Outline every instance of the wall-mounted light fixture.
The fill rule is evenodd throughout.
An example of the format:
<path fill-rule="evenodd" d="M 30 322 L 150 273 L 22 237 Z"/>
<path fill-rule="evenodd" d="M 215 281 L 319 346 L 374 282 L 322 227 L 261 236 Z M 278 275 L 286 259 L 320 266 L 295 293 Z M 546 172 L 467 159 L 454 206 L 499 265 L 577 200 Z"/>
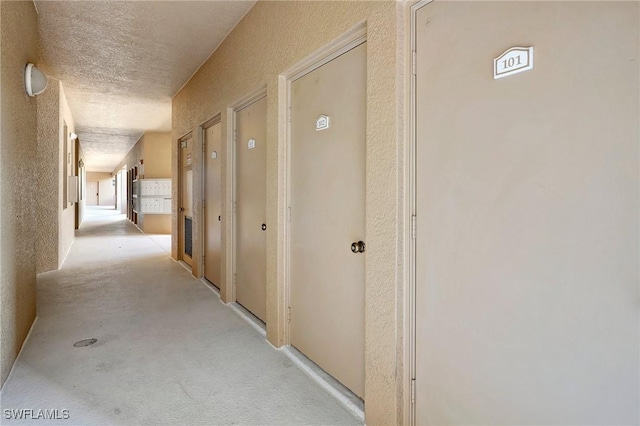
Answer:
<path fill-rule="evenodd" d="M 46 75 L 32 64 L 33 63 L 28 63 L 25 69 L 25 90 L 29 96 L 33 97 L 42 93 L 46 89 L 48 81 Z"/>

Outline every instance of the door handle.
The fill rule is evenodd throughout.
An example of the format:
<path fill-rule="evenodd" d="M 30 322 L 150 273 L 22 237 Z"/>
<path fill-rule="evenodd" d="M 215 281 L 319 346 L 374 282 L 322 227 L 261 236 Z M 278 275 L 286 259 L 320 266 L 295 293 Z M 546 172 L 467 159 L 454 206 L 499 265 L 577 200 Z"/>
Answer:
<path fill-rule="evenodd" d="M 261 226 L 261 228 L 264 232 L 267 228 L 267 226 L 264 222 Z"/>
<path fill-rule="evenodd" d="M 218 219 L 218 221 L 221 221 L 221 217 L 219 214 Z"/>
<path fill-rule="evenodd" d="M 179 210 L 179 212 L 184 212 L 185 209 L 182 207 L 180 207 Z"/>
<path fill-rule="evenodd" d="M 365 251 L 365 244 L 363 241 L 359 241 L 357 242 L 353 242 L 351 246 L 351 251 L 354 253 L 364 253 Z"/>

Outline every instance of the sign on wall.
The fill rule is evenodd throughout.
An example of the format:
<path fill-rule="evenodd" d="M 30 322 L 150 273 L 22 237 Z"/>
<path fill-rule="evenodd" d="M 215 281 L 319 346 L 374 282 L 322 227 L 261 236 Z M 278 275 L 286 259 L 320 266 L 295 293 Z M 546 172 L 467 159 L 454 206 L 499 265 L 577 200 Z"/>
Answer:
<path fill-rule="evenodd" d="M 323 114 L 319 116 L 316 120 L 316 131 L 319 131 L 328 129 L 330 124 L 330 120 L 329 116 Z"/>
<path fill-rule="evenodd" d="M 533 47 L 514 47 L 509 49 L 497 58 L 494 59 L 494 79 L 502 78 L 511 75 L 533 69 Z"/>

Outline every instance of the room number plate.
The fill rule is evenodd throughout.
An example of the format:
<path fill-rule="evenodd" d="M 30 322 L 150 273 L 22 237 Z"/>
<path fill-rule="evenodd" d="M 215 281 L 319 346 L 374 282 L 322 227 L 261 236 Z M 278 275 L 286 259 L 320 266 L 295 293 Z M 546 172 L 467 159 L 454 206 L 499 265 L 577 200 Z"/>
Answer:
<path fill-rule="evenodd" d="M 534 51 L 533 47 L 514 47 L 509 49 L 497 58 L 494 59 L 494 79 L 502 78 L 511 75 L 533 69 L 533 55 Z"/>
<path fill-rule="evenodd" d="M 316 131 L 319 131 L 323 130 L 328 129 L 330 124 L 330 120 L 329 116 L 325 115 L 320 115 L 316 120 Z"/>

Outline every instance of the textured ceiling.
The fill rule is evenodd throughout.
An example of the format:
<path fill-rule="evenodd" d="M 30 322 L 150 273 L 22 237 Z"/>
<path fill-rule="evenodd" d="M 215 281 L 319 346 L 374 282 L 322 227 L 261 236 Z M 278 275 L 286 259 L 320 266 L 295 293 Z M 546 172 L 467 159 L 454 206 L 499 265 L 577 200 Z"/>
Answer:
<path fill-rule="evenodd" d="M 49 76 L 62 80 L 84 154 L 87 170 L 112 172 L 144 131 L 169 131 L 171 127 L 171 98 L 188 80 L 242 17 L 253 6 L 254 1 L 45 1 L 35 1 L 39 15 L 42 61 L 39 65 Z"/>

